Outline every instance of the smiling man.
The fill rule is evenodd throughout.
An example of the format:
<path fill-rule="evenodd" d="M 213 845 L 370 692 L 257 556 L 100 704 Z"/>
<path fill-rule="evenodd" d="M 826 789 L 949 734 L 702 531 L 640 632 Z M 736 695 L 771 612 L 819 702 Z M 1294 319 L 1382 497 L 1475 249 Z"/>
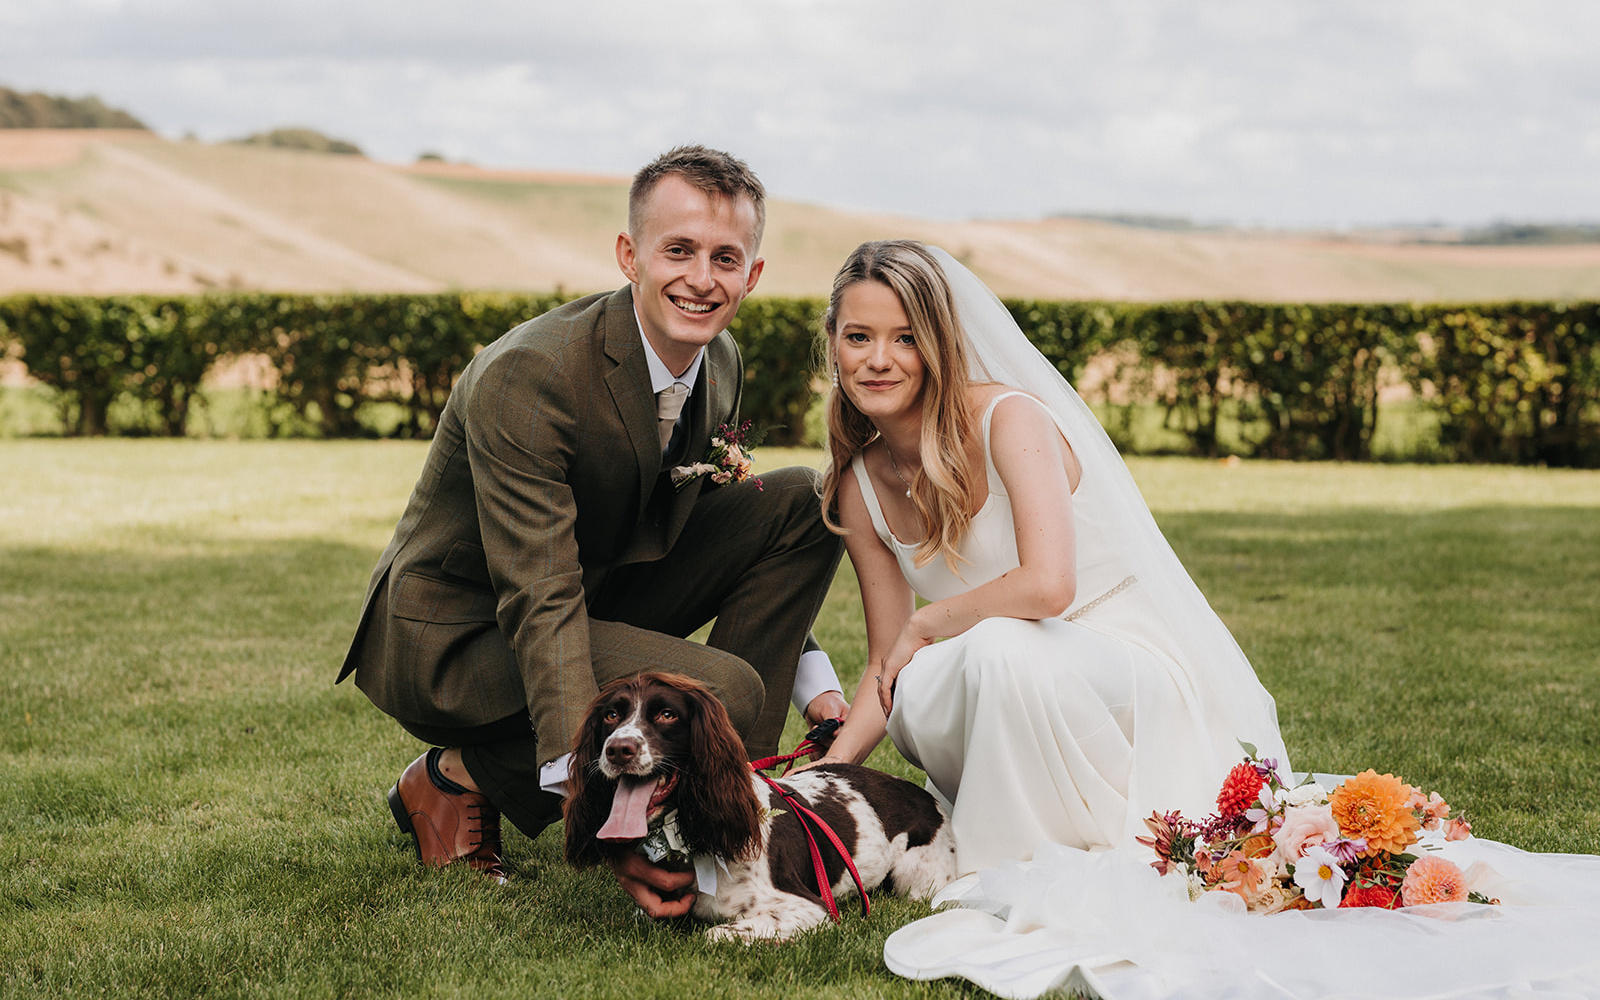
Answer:
<path fill-rule="evenodd" d="M 730 155 L 693 145 L 671 150 L 638 172 L 630 192 L 628 229 L 617 237 L 615 253 L 628 286 L 572 302 L 513 329 L 481 351 L 463 371 L 445 407 L 418 483 L 371 580 L 360 623 L 341 672 L 410 733 L 435 746 L 408 766 L 389 794 L 390 809 L 426 864 L 464 861 L 495 878 L 505 878 L 498 830 L 501 813 L 531 837 L 559 817 L 566 756 L 585 709 L 605 681 L 647 670 L 670 670 L 699 678 L 721 698 L 753 758 L 774 753 L 791 696 L 813 722 L 848 710 L 831 667 L 807 634 L 839 560 L 840 544 L 822 523 L 810 469 L 790 468 L 718 487 L 703 475 L 674 487 L 667 471 L 703 458 L 715 427 L 737 422 L 744 368 L 727 326 L 760 277 L 765 193 L 752 171 Z M 652 916 L 686 912 L 693 896 L 687 876 L 633 868 L 618 872 L 626 888 Z M 714 619 L 707 644 L 685 638 Z"/>

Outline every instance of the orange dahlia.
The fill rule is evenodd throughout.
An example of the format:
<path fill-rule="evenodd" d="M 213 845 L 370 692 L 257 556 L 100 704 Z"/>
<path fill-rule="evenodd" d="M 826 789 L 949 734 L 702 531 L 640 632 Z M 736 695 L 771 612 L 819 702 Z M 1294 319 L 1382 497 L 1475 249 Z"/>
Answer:
<path fill-rule="evenodd" d="M 1468 897 L 1465 875 L 1459 867 L 1444 858 L 1429 855 L 1422 857 L 1410 865 L 1401 886 L 1401 895 L 1406 907 L 1432 903 L 1465 901 Z"/>
<path fill-rule="evenodd" d="M 1218 814 L 1225 819 L 1237 817 L 1256 802 L 1265 780 L 1250 762 L 1242 762 L 1231 769 L 1224 782 L 1217 799 Z"/>
<path fill-rule="evenodd" d="M 1346 838 L 1366 840 L 1366 848 L 1361 856 L 1370 857 L 1382 852 L 1399 853 L 1416 841 L 1420 822 L 1409 807 L 1411 788 L 1394 775 L 1380 775 L 1369 769 L 1345 781 L 1330 796 L 1330 807 L 1341 832 Z"/>
<path fill-rule="evenodd" d="M 1276 845 L 1271 836 L 1265 833 L 1258 833 L 1245 838 L 1239 843 L 1239 848 L 1247 857 L 1258 859 L 1267 857 L 1276 849 Z"/>

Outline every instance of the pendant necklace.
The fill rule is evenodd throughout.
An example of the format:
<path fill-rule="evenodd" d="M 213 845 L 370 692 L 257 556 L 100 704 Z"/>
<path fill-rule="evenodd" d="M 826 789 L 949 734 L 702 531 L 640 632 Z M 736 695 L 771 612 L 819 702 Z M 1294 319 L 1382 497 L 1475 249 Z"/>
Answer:
<path fill-rule="evenodd" d="M 912 499 L 912 491 L 911 486 L 901 473 L 893 453 L 892 448 L 891 449 L 885 441 L 885 449 L 888 455 L 891 465 L 892 470 L 899 481 L 904 488 L 904 496 L 908 499 Z"/>

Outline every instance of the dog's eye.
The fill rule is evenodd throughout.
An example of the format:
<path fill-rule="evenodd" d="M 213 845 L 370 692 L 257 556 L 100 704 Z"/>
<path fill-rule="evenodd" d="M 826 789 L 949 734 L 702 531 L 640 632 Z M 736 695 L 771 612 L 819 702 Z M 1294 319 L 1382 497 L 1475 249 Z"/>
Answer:
<path fill-rule="evenodd" d="M 614 708 L 606 710 L 603 716 L 603 721 L 609 724 L 620 721 L 621 717 L 620 711 Z"/>
<path fill-rule="evenodd" d="M 655 718 L 658 723 L 669 723 L 677 721 L 680 717 L 676 710 L 669 708 L 663 708 L 657 711 Z"/>

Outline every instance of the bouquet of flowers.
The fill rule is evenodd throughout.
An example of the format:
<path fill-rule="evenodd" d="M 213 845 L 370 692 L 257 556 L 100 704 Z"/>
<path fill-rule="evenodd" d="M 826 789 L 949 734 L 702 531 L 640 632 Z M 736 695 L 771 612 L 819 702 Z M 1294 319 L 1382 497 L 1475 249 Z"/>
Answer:
<path fill-rule="evenodd" d="M 1236 893 L 1250 912 L 1271 913 L 1292 909 L 1374 906 L 1388 908 L 1454 901 L 1499 902 L 1469 890 L 1467 874 L 1452 862 L 1435 854 L 1410 852 L 1424 830 L 1442 830 L 1447 840 L 1466 839 L 1471 829 L 1436 792 L 1425 793 L 1393 775 L 1364 770 L 1328 792 L 1309 777 L 1292 788 L 1285 783 L 1273 759 L 1258 759 L 1255 747 L 1242 743 L 1247 757 L 1229 771 L 1218 795 L 1216 813 L 1196 823 L 1177 812 L 1153 813 L 1145 822 L 1153 836 L 1136 838 L 1157 855 L 1152 865 L 1164 875 L 1177 872 L 1187 879 L 1191 898 L 1213 891 Z"/>
<path fill-rule="evenodd" d="M 750 449 L 760 441 L 751 441 L 752 434 L 751 421 L 745 420 L 735 427 L 721 423 L 711 438 L 707 455 L 702 461 L 672 468 L 669 474 L 672 485 L 677 489 L 701 475 L 709 475 L 713 483 L 720 485 L 749 480 L 752 465 Z M 759 491 L 762 487 L 761 480 L 757 479 L 754 484 Z"/>

